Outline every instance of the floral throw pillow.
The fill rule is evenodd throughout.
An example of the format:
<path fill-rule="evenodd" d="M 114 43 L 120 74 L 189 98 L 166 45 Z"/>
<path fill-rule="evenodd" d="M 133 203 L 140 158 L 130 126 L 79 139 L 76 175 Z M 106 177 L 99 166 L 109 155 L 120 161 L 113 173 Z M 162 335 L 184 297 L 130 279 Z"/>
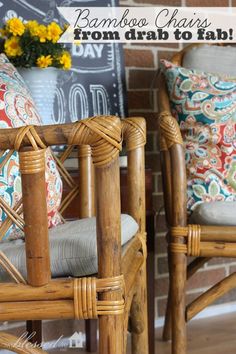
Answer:
<path fill-rule="evenodd" d="M 29 92 L 23 80 L 17 71 L 4 54 L 0 54 L 0 128 L 18 127 L 26 125 L 41 125 L 42 123 Z M 19 171 L 19 167 L 18 152 L 11 154 L 8 150 L 2 154 L 0 151 L 0 197 L 3 198 L 8 205 L 13 208 L 18 203 L 21 198 L 21 179 Z M 61 223 L 61 218 L 58 212 L 62 194 L 62 182 L 55 162 L 51 153 L 50 149 L 46 149 L 46 168 L 45 172 L 48 216 L 48 226 L 51 227 Z M 24 235 L 14 223 L 8 230 L 2 239 L 16 239 Z M 4 210 L 0 207 L 0 226 L 7 216 Z"/>
<path fill-rule="evenodd" d="M 164 60 L 161 64 L 167 83 L 173 116 L 178 120 L 185 146 L 185 150 L 187 173 L 188 211 L 190 212 L 200 203 L 214 201 L 236 201 L 236 79 L 219 76 L 213 74 L 182 68 Z"/>

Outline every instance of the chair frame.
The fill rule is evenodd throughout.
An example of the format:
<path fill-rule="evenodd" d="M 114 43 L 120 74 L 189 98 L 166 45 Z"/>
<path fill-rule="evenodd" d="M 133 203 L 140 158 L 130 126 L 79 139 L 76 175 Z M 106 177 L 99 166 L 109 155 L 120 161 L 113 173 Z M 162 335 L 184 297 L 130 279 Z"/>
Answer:
<path fill-rule="evenodd" d="M 129 316 L 132 338 L 132 354 L 148 354 L 146 281 L 146 242 L 145 219 L 145 188 L 144 147 L 146 140 L 146 127 L 144 118 L 129 118 L 122 121 L 117 117 L 107 116 L 98 116 L 74 123 L 61 125 L 29 127 L 0 130 L 0 150 L 13 149 L 19 152 L 20 169 L 22 178 L 22 191 L 27 272 L 27 283 L 0 283 L 0 321 L 23 320 L 31 321 L 31 327 L 38 326 L 41 320 L 58 318 L 65 319 L 73 318 L 80 319 L 99 318 L 99 353 L 106 354 L 113 353 L 126 354 L 126 334 Z M 61 279 L 51 279 L 49 245 L 48 238 L 45 181 L 45 147 L 64 144 L 81 146 L 79 156 L 82 161 L 80 173 L 85 171 L 86 177 L 91 177 L 90 171 L 92 159 L 95 167 L 95 202 L 97 230 L 98 276 L 92 277 Z M 128 193 L 127 200 L 129 213 L 138 223 L 139 231 L 127 246 L 125 252 L 121 255 L 120 222 L 120 183 L 118 156 L 123 136 L 128 152 Z M 83 176 L 80 181 L 82 201 L 82 205 L 87 205 L 87 210 L 81 208 L 81 216 L 85 217 L 95 215 L 91 194 L 91 186 L 93 189 L 93 178 L 88 179 Z M 116 208 L 106 207 L 115 204 Z"/>
<path fill-rule="evenodd" d="M 167 235 L 168 247 L 168 258 L 170 281 L 164 328 L 163 333 L 163 339 L 168 340 L 172 338 L 172 354 L 186 354 L 187 349 L 186 322 L 193 318 L 195 315 L 230 290 L 236 287 L 236 274 L 232 274 L 215 285 L 186 306 L 185 292 L 186 280 L 190 278 L 196 271 L 213 257 L 236 257 L 236 227 L 195 225 L 188 224 L 187 215 L 187 187 L 185 157 L 184 147 L 179 126 L 176 120 L 172 115 L 170 105 L 165 79 L 162 73 L 159 78 L 159 93 L 158 97 L 159 109 L 159 113 L 160 153 L 166 218 L 168 229 Z M 181 66 L 184 55 L 190 48 L 200 44 L 192 44 L 174 55 L 171 61 L 175 64 Z M 196 257 L 187 267 L 187 256 Z"/>

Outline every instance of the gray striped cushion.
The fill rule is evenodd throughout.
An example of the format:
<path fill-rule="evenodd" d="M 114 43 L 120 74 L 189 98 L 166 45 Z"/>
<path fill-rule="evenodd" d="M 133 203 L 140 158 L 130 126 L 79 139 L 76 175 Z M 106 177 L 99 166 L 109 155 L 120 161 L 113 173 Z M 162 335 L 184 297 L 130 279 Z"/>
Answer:
<path fill-rule="evenodd" d="M 213 225 L 232 226 L 236 226 L 236 202 L 224 201 L 218 201 L 214 202 L 207 202 L 199 204 L 195 207 L 193 213 L 190 218 L 190 223 L 198 224 L 203 225 Z"/>
<path fill-rule="evenodd" d="M 96 236 L 96 218 L 94 217 L 74 221 L 70 221 L 49 230 L 51 265 L 52 277 L 71 276 L 82 276 L 97 273 L 97 259 Z M 4 252 L 9 259 L 17 268 L 21 272 L 24 277 L 26 277 L 26 270 L 25 249 L 23 240 L 16 240 L 3 243 L 0 243 L 0 250 Z M 134 219 L 129 215 L 121 214 L 121 231 L 122 245 L 124 245 L 135 235 L 138 230 L 138 225 Z M 1 281 L 5 281 L 9 279 L 5 271 L 0 268 L 0 277 Z"/>
<path fill-rule="evenodd" d="M 213 73 L 221 74 L 235 77 L 236 75 L 235 60 L 236 62 L 236 48 L 232 46 L 224 46 L 224 47 L 213 45 L 209 45 L 205 44 L 198 47 L 194 47 L 188 51 L 184 56 L 183 65 L 184 68 L 194 69 L 206 72 Z"/>

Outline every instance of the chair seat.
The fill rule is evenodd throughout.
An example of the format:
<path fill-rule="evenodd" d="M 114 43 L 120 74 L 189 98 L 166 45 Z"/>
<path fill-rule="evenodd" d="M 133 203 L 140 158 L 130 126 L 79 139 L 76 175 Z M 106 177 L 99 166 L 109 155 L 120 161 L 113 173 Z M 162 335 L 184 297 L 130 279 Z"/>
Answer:
<path fill-rule="evenodd" d="M 92 217 L 73 221 L 69 221 L 64 224 L 60 225 L 49 230 L 50 252 L 52 278 L 53 277 L 74 276 L 75 277 L 88 275 L 97 273 L 98 268 L 97 263 L 96 229 L 96 218 Z M 0 244 L 0 249 L 16 267 L 26 279 L 26 263 L 24 241 L 22 240 L 17 240 L 15 241 L 10 241 Z M 130 216 L 122 213 L 121 218 L 121 234 L 122 246 L 126 244 L 137 232 L 139 228 L 137 222 Z M 5 271 L 0 267 L 0 281 L 8 281 L 9 277 Z"/>
<path fill-rule="evenodd" d="M 210 202 L 198 204 L 194 210 L 192 216 L 191 214 L 190 223 L 204 225 L 213 225 L 232 226 L 236 226 L 236 202 L 222 202 Z"/>

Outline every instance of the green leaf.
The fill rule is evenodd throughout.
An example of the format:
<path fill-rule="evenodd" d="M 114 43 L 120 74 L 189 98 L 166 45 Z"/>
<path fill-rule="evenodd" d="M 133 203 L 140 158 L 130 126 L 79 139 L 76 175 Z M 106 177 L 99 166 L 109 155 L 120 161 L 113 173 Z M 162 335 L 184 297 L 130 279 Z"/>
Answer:
<path fill-rule="evenodd" d="M 205 188 L 201 185 L 193 185 L 193 191 L 196 196 L 201 199 L 204 194 L 206 194 L 206 192 Z"/>
<path fill-rule="evenodd" d="M 216 181 L 212 181 L 210 184 L 209 188 L 209 192 L 210 196 L 214 197 L 218 195 L 220 193 L 220 189 L 219 186 Z"/>
<path fill-rule="evenodd" d="M 192 87 L 192 81 L 188 79 L 187 79 L 183 81 L 180 86 L 180 90 L 184 91 L 185 92 L 191 91 Z"/>
<path fill-rule="evenodd" d="M 200 101 L 208 97 L 209 95 L 208 93 L 200 92 L 196 92 L 196 94 L 195 92 L 191 98 L 193 101 Z"/>

